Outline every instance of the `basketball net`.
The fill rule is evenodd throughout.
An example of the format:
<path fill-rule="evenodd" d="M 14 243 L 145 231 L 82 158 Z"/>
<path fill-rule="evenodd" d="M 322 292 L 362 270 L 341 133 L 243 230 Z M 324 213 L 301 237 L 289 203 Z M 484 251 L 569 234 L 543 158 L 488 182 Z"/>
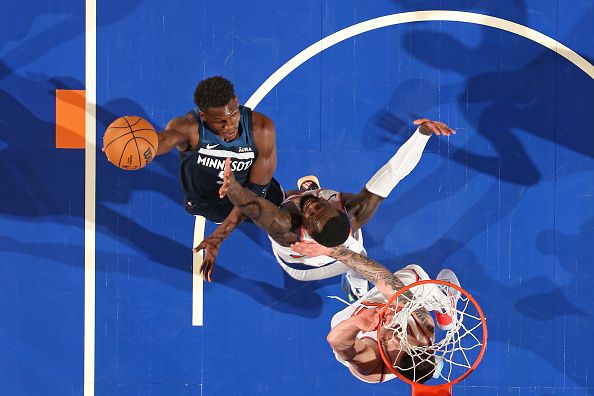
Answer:
<path fill-rule="evenodd" d="M 380 313 L 380 324 L 378 328 L 378 340 L 380 353 L 388 368 L 402 380 L 412 385 L 413 396 L 432 395 L 451 395 L 452 386 L 467 377 L 478 365 L 486 349 L 487 337 L 487 330 L 485 317 L 479 305 L 469 293 L 457 286 L 441 280 L 427 280 L 414 283 L 398 291 L 388 302 L 385 309 Z M 426 339 L 420 343 L 411 330 L 418 315 L 428 312 L 446 313 L 451 319 L 446 331 L 435 328 L 435 339 Z M 400 341 L 400 349 L 387 353 L 381 338 L 394 338 Z M 409 360 L 406 355 L 412 359 L 412 366 Z"/>

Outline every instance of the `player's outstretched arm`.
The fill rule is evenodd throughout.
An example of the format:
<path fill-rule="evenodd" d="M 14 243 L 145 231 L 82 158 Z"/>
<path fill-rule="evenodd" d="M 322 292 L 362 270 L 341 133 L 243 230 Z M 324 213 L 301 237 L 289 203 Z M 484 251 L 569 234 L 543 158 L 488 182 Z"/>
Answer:
<path fill-rule="evenodd" d="M 193 127 L 196 127 L 193 121 L 185 117 L 178 117 L 169 121 L 165 129 L 157 133 L 158 143 L 157 156 L 167 153 L 176 147 L 181 151 L 185 151 L 190 145 L 188 130 Z M 195 144 L 197 144 L 196 140 Z"/>
<path fill-rule="evenodd" d="M 225 164 L 224 179 L 219 192 L 220 197 L 228 196 L 232 203 L 245 215 L 251 219 L 256 224 L 267 232 L 269 236 L 279 243 L 286 245 L 292 242 L 296 241 L 296 234 L 291 232 L 292 224 L 292 220 L 290 214 L 281 210 L 275 205 L 263 198 L 256 196 L 253 192 L 239 184 L 235 179 L 230 167 L 230 158 L 227 158 Z"/>
<path fill-rule="evenodd" d="M 419 127 L 406 142 L 401 146 L 393 157 L 373 175 L 364 188 L 359 194 L 343 194 L 346 209 L 350 216 L 353 228 L 358 229 L 370 220 L 381 203 L 404 177 L 408 175 L 416 166 L 420 160 L 424 149 L 429 139 L 432 134 L 449 136 L 457 133 L 445 124 L 437 121 L 433 121 L 423 118 L 412 122 Z"/>
<path fill-rule="evenodd" d="M 216 258 L 221 244 L 242 221 L 247 217 L 235 206 L 225 219 L 215 230 L 212 234 L 202 240 L 197 246 L 193 248 L 193 252 L 197 253 L 204 249 L 204 255 L 201 266 L 199 270 L 205 280 L 212 283 L 212 275 L 215 265 Z"/>
<path fill-rule="evenodd" d="M 300 254 L 312 257 L 321 255 L 325 255 L 333 258 L 341 262 L 363 276 L 367 280 L 373 283 L 378 290 L 388 299 L 395 293 L 405 285 L 390 271 L 381 264 L 361 254 L 355 252 L 343 246 L 331 248 L 323 246 L 314 241 L 308 241 L 306 242 L 297 242 L 291 245 L 292 250 Z"/>
<path fill-rule="evenodd" d="M 300 254 L 311 256 L 325 255 L 334 258 L 359 273 L 367 280 L 373 283 L 377 289 L 386 299 L 390 299 L 396 292 L 405 286 L 402 281 L 383 265 L 361 254 L 352 251 L 344 246 L 340 246 L 331 248 L 323 246 L 314 241 L 308 241 L 306 242 L 296 242 L 291 245 L 292 250 Z M 419 309 L 416 313 L 422 324 L 428 329 L 433 328 L 433 323 L 431 318 L 425 309 Z M 403 294 L 410 299 L 414 298 L 408 289 Z"/>

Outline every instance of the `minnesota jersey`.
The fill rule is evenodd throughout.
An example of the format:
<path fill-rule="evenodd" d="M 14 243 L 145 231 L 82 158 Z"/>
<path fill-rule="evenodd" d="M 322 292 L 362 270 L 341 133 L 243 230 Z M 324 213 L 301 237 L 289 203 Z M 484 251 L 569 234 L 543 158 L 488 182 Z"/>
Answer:
<path fill-rule="evenodd" d="M 222 201 L 217 194 L 222 182 L 226 157 L 231 158 L 231 167 L 238 182 L 243 185 L 247 183 L 250 169 L 257 155 L 257 150 L 254 140 L 252 125 L 252 110 L 246 107 L 239 106 L 240 115 L 239 134 L 235 140 L 227 142 L 220 138 L 205 125 L 199 117 L 197 108 L 191 112 L 199 124 L 199 143 L 196 149 L 180 153 L 180 176 L 181 184 L 184 195 L 184 205 L 187 211 L 193 214 L 197 214 L 193 208 L 200 202 L 209 201 L 230 203 L 226 197 Z"/>
<path fill-rule="evenodd" d="M 271 238 L 272 249 L 278 261 L 287 265 L 298 264 L 313 267 L 322 267 L 336 262 L 336 260 L 328 256 L 306 257 L 295 252 L 289 247 L 285 247 L 279 244 Z M 345 211 L 340 192 L 328 189 L 319 189 L 312 191 L 306 191 L 289 197 L 280 205 L 281 209 L 284 205 L 295 204 L 298 208 L 302 198 L 313 195 L 326 200 L 329 202 L 337 204 L 343 211 Z M 352 230 L 348 238 L 342 245 L 357 253 L 364 252 L 363 241 L 361 230 L 353 231 Z M 308 234 L 302 226 L 297 233 L 299 241 L 312 241 L 313 239 Z"/>

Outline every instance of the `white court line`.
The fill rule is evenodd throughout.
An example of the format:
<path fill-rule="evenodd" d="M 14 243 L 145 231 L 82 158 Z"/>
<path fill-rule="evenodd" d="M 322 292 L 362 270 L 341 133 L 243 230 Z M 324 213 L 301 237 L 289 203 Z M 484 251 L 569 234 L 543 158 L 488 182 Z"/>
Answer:
<path fill-rule="evenodd" d="M 85 277 L 84 330 L 84 396 L 94 396 L 95 370 L 95 245 L 96 241 L 95 230 L 96 186 L 96 4 L 95 0 L 85 0 L 85 95 L 86 99 L 85 110 L 85 251 L 84 263 L 85 267 Z"/>
<path fill-rule="evenodd" d="M 299 66 L 322 51 L 351 37 L 376 29 L 399 24 L 426 21 L 446 21 L 471 23 L 490 27 L 510 32 L 526 38 L 544 46 L 564 57 L 594 79 L 594 66 L 585 59 L 561 43 L 535 30 L 514 22 L 499 18 L 481 14 L 457 11 L 435 10 L 417 11 L 389 15 L 365 21 L 351 26 L 334 33 L 311 45 L 292 58 L 269 77 L 255 92 L 248 100 L 245 105 L 254 109 L 260 102 L 278 83 Z"/>
<path fill-rule="evenodd" d="M 199 270 L 202 263 L 203 253 L 199 252 L 200 253 L 193 253 L 192 274 L 192 326 L 203 326 L 203 278 Z M 193 247 L 197 246 L 204 238 L 205 218 L 201 216 L 196 216 L 194 230 Z"/>

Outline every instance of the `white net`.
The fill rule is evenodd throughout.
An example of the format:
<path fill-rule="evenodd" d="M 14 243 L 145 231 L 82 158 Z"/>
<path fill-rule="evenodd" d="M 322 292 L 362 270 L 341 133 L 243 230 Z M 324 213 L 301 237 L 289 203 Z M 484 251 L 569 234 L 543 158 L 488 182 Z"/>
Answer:
<path fill-rule="evenodd" d="M 414 382 L 424 382 L 433 377 L 433 382 L 445 383 L 453 381 L 467 373 L 481 356 L 483 349 L 483 335 L 486 329 L 477 308 L 466 295 L 450 286 L 438 283 L 430 283 L 413 287 L 396 298 L 385 315 L 382 332 L 384 340 L 392 338 L 399 340 L 399 347 L 386 355 L 392 366 L 407 378 Z M 444 330 L 436 326 L 434 335 L 421 332 L 421 338 L 418 330 L 421 316 L 429 314 L 434 317 Z"/>

